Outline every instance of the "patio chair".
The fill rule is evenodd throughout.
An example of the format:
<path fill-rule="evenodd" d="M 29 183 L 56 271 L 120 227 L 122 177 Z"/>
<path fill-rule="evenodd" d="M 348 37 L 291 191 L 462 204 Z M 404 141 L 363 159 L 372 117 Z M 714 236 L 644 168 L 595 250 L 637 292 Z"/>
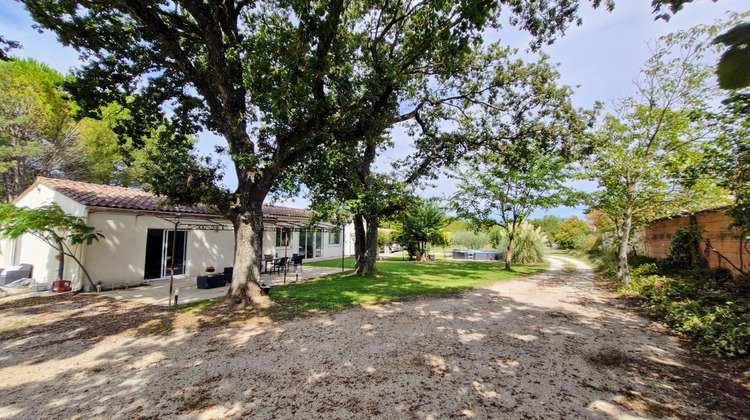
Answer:
<path fill-rule="evenodd" d="M 280 274 L 282 269 L 286 269 L 288 257 L 283 257 L 278 259 L 279 260 L 275 262 L 273 266 L 272 271 L 275 271 Z"/>
<path fill-rule="evenodd" d="M 291 263 L 295 264 L 294 265 L 295 270 L 299 267 L 301 267 L 304 256 L 302 255 L 297 255 L 292 258 Z"/>

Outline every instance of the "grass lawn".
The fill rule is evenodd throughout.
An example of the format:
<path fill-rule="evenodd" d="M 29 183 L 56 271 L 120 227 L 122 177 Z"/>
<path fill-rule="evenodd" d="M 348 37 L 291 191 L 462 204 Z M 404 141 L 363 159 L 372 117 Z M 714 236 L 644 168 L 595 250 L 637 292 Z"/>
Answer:
<path fill-rule="evenodd" d="M 367 276 L 342 273 L 272 289 L 271 294 L 273 300 L 301 311 L 320 310 L 401 299 L 412 296 L 428 294 L 446 294 L 476 288 L 493 282 L 535 274 L 547 270 L 548 264 L 516 264 L 510 272 L 503 269 L 503 262 L 444 261 L 428 262 L 400 261 L 378 261 L 377 266 L 380 274 Z M 308 263 L 312 266 L 341 267 L 341 259 Z M 348 257 L 345 261 L 345 267 L 354 268 L 354 260 Z"/>

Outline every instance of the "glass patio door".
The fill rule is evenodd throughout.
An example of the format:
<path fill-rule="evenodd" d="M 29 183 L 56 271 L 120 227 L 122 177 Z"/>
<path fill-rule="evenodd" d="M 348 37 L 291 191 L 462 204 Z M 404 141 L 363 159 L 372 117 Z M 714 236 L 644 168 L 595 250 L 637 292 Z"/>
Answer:
<path fill-rule="evenodd" d="M 167 277 L 170 275 L 172 263 L 172 248 L 174 236 L 174 230 L 154 229 L 148 229 L 146 241 L 146 251 L 144 273 L 144 279 L 157 279 Z M 186 270 L 187 231 L 177 231 L 177 236 L 174 242 L 175 248 L 174 256 L 175 262 L 174 267 L 175 271 L 174 275 L 185 274 Z"/>

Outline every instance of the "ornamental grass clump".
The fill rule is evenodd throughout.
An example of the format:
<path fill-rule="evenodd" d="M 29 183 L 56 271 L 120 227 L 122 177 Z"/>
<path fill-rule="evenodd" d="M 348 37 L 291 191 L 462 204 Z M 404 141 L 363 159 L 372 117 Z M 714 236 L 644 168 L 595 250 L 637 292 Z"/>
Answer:
<path fill-rule="evenodd" d="M 515 239 L 512 251 L 512 258 L 514 263 L 536 263 L 544 261 L 547 254 L 547 250 L 546 243 L 549 241 L 546 235 L 540 227 L 536 228 L 530 223 L 523 221 L 516 229 Z M 503 228 L 493 231 L 492 240 L 494 247 L 501 250 L 506 250 L 508 245 L 509 239 L 506 231 Z"/>

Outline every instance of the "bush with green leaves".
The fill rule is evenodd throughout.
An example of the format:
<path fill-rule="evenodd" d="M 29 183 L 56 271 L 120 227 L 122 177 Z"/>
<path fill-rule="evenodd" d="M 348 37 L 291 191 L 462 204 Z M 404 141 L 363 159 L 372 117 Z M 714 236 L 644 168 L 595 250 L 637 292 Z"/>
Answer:
<path fill-rule="evenodd" d="M 536 228 L 530 223 L 523 221 L 516 229 L 515 239 L 512 250 L 512 259 L 514 263 L 536 263 L 544 261 L 547 254 L 547 249 L 546 245 L 549 240 L 541 228 Z M 493 230 L 493 239 L 497 241 L 496 249 L 507 250 L 509 240 L 506 232 L 503 229 Z"/>
<path fill-rule="evenodd" d="M 733 357 L 741 357 L 750 355 L 750 301 L 746 292 L 738 295 L 726 281 L 726 274 L 720 270 L 700 270 L 703 274 L 698 276 L 686 275 L 674 275 L 667 277 L 654 274 L 641 276 L 633 275 L 630 287 L 625 293 L 646 301 L 650 312 L 676 330 L 698 340 L 700 350 L 711 353 Z"/>
<path fill-rule="evenodd" d="M 540 219 L 535 219 L 530 222 L 534 227 L 541 228 L 551 242 L 555 242 L 557 233 L 560 231 L 560 226 L 564 219 L 559 216 L 547 215 Z"/>
<path fill-rule="evenodd" d="M 451 242 L 451 246 L 460 246 L 468 248 L 466 249 L 480 250 L 486 247 L 490 242 L 490 237 L 485 232 L 474 232 L 465 230 L 456 232 L 452 235 Z"/>
<path fill-rule="evenodd" d="M 416 208 L 403 216 L 400 221 L 400 229 L 391 232 L 390 236 L 392 240 L 401 245 L 406 249 L 410 256 L 419 259 L 424 259 L 428 250 L 429 244 L 441 245 L 445 244 L 446 237 L 440 230 L 449 222 L 442 210 L 431 202 L 421 207 Z"/>
<path fill-rule="evenodd" d="M 603 245 L 603 241 L 601 236 L 597 235 L 588 235 L 585 242 L 583 250 L 588 253 L 598 253 L 602 251 Z"/>
<path fill-rule="evenodd" d="M 392 245 L 393 243 L 392 239 L 391 238 L 390 233 L 379 231 L 378 232 L 378 247 L 380 248 Z"/>
<path fill-rule="evenodd" d="M 575 215 L 561 222 L 559 231 L 556 235 L 556 242 L 561 248 L 570 249 L 579 249 L 575 246 L 578 245 L 582 248 L 586 240 L 585 238 L 591 233 L 591 229 L 586 221 L 580 219 Z"/>
<path fill-rule="evenodd" d="M 708 262 L 706 257 L 701 250 L 702 236 L 705 231 L 703 226 L 692 225 L 678 229 L 671 240 L 669 251 L 663 262 L 664 266 L 668 268 L 678 269 L 691 268 L 701 268 L 708 267 Z"/>
<path fill-rule="evenodd" d="M 729 270 L 712 268 L 696 268 L 680 270 L 665 266 L 664 261 L 658 261 L 652 258 L 630 255 L 628 260 L 632 276 L 630 285 L 620 290 L 626 295 L 644 301 L 650 313 L 676 330 L 696 339 L 700 350 L 710 353 L 732 357 L 750 357 L 750 283 L 740 277 L 733 278 Z M 597 265 L 597 274 L 616 281 L 616 266 L 613 258 L 609 258 Z"/>

